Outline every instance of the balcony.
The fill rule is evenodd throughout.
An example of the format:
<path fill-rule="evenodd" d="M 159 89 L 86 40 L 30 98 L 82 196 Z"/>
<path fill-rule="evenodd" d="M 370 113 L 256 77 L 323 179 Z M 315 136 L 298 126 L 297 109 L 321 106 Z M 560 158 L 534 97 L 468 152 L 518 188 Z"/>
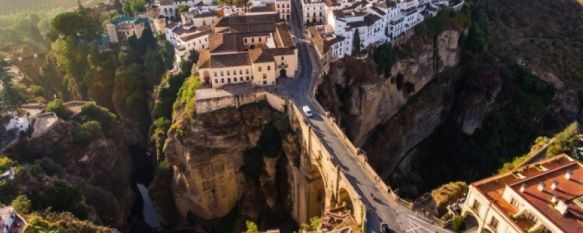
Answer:
<path fill-rule="evenodd" d="M 279 69 L 283 69 L 288 68 L 288 65 L 284 63 L 282 63 L 278 65 L 277 68 Z"/>

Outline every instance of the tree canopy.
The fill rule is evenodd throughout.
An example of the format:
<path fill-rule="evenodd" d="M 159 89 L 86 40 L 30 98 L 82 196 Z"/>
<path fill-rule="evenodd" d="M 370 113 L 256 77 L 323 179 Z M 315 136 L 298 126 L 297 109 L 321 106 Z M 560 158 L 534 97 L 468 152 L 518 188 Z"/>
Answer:
<path fill-rule="evenodd" d="M 88 36 L 95 35 L 99 28 L 98 22 L 87 15 L 83 13 L 71 12 L 65 12 L 55 16 L 51 23 L 52 30 L 62 36 Z"/>

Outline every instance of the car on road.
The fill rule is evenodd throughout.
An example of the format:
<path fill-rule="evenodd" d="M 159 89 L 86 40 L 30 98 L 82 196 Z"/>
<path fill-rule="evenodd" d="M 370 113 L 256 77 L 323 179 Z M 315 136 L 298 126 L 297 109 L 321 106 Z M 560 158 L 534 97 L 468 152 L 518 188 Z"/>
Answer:
<path fill-rule="evenodd" d="M 386 223 L 382 223 L 384 224 L 381 224 L 381 233 L 391 233 L 393 232 L 388 226 Z"/>
<path fill-rule="evenodd" d="M 302 107 L 303 112 L 305 113 L 307 117 L 312 117 L 313 115 L 312 111 L 311 110 L 308 106 L 306 106 L 306 105 Z"/>

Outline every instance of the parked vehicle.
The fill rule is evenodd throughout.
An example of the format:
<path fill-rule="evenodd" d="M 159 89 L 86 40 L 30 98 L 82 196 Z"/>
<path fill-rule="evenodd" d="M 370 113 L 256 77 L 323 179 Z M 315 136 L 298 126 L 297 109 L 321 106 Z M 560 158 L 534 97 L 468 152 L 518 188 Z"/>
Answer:
<path fill-rule="evenodd" d="M 302 109 L 304 113 L 305 113 L 307 117 L 312 117 L 313 115 L 312 111 L 311 110 L 308 106 L 303 106 Z"/>

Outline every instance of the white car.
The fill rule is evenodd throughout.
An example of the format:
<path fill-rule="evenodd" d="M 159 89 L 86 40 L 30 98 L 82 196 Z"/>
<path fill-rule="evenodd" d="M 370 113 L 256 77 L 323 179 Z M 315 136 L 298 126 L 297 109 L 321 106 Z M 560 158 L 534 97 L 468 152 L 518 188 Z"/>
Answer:
<path fill-rule="evenodd" d="M 312 117 L 313 115 L 312 111 L 311 110 L 308 106 L 303 106 L 302 109 L 304 113 L 305 113 L 307 117 Z"/>

